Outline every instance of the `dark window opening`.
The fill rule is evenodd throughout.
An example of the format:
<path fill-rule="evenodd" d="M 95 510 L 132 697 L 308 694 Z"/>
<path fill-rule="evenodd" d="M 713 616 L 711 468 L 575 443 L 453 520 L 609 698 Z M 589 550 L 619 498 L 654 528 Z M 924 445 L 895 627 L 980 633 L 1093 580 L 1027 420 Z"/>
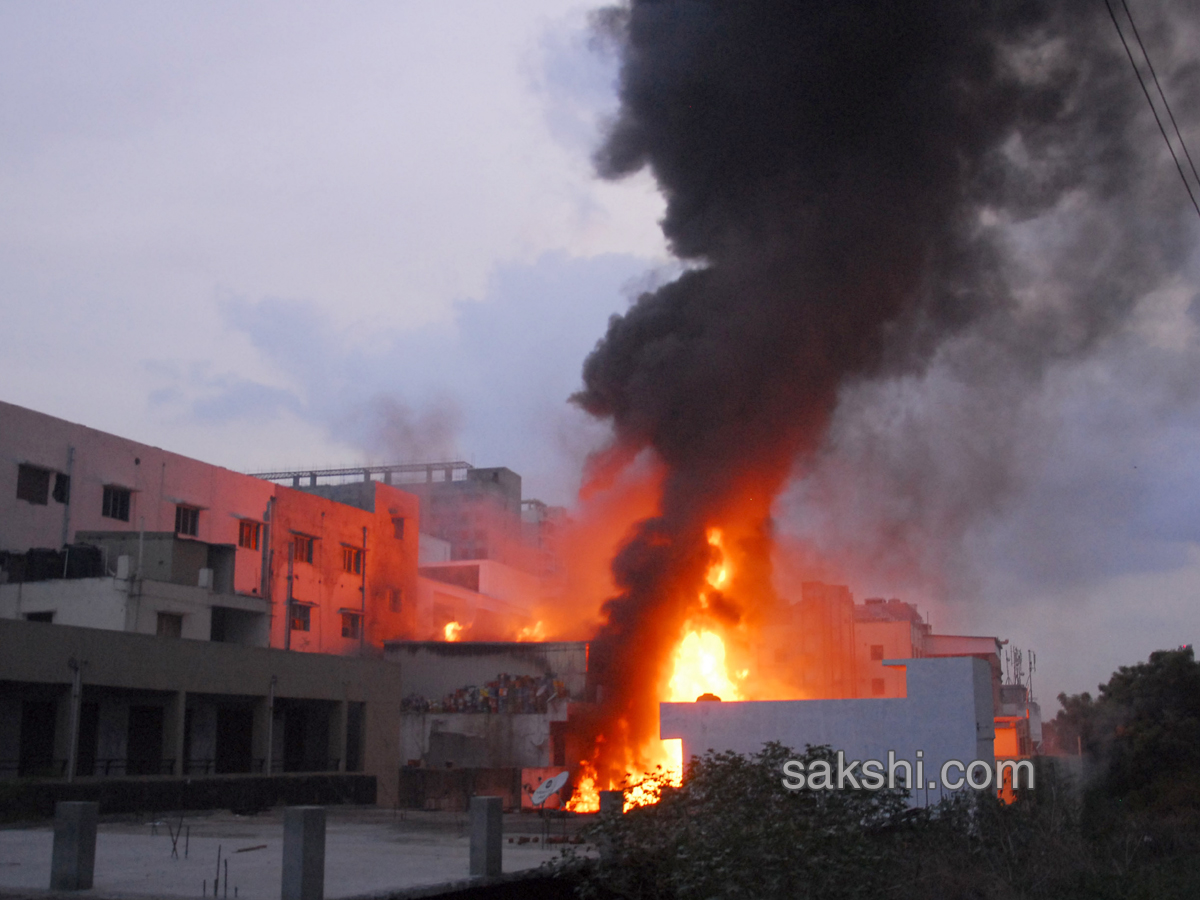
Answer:
<path fill-rule="evenodd" d="M 246 549 L 254 550 L 258 550 L 260 546 L 261 532 L 261 523 L 243 520 L 239 524 L 239 546 Z"/>
<path fill-rule="evenodd" d="M 197 536 L 200 509 L 179 504 L 176 508 L 175 523 L 175 534 L 190 536 Z"/>
<path fill-rule="evenodd" d="M 293 540 L 293 559 L 298 562 L 312 563 L 313 559 L 313 546 L 314 542 L 313 538 L 302 535 L 294 535 Z"/>
<path fill-rule="evenodd" d="M 343 556 L 342 560 L 344 572 L 356 574 L 361 574 L 362 570 L 362 549 L 348 546 L 342 546 Z"/>
<path fill-rule="evenodd" d="M 54 769 L 54 744 L 56 725 L 56 704 L 52 701 L 24 701 L 22 705 L 18 747 L 18 776 L 44 776 L 57 774 Z"/>
<path fill-rule="evenodd" d="M 61 504 L 65 504 L 69 503 L 70 497 L 70 476 L 62 473 L 56 473 L 54 487 L 52 492 L 52 496 L 55 501 Z"/>
<path fill-rule="evenodd" d="M 884 659 L 884 645 L 871 645 L 870 650 L 870 658 L 874 661 L 880 661 Z"/>
<path fill-rule="evenodd" d="M 156 634 L 161 637 L 177 638 L 181 637 L 183 615 L 178 614 L 160 613 L 157 614 L 157 621 Z"/>
<path fill-rule="evenodd" d="M 47 505 L 50 491 L 50 471 L 20 463 L 18 467 L 18 473 L 16 498 L 36 505 Z"/>
<path fill-rule="evenodd" d="M 308 632 L 310 629 L 311 618 L 310 617 L 310 607 L 303 605 L 294 604 L 292 608 L 290 619 L 290 624 L 291 630 Z"/>
<path fill-rule="evenodd" d="M 392 520 L 394 536 L 395 539 L 403 539 L 405 530 L 405 519 L 402 517 L 393 517 Z"/>
<path fill-rule="evenodd" d="M 130 518 L 131 490 L 113 486 L 104 486 L 103 493 L 102 516 L 127 522 Z"/>
<path fill-rule="evenodd" d="M 81 703 L 76 768 L 76 775 L 85 776 L 92 776 L 95 772 L 99 733 L 99 704 L 95 702 Z"/>
<path fill-rule="evenodd" d="M 341 633 L 344 638 L 351 638 L 356 639 L 360 637 L 361 633 L 361 625 L 362 619 L 360 614 L 350 613 L 341 613 Z"/>
<path fill-rule="evenodd" d="M 236 773 L 249 773 L 252 768 L 253 709 L 241 707 L 222 707 L 217 709 L 214 761 L 214 771 L 219 774 Z"/>
<path fill-rule="evenodd" d="M 48 612 L 38 612 L 26 613 L 24 617 L 26 621 L 32 622 L 53 623 L 54 613 L 52 610 Z"/>
<path fill-rule="evenodd" d="M 164 708 L 160 706 L 142 706 L 134 705 L 129 707 L 127 741 L 127 761 L 126 772 L 130 775 L 160 775 L 165 769 L 163 757 Z"/>
<path fill-rule="evenodd" d="M 883 696 L 886 691 L 884 679 L 878 678 L 871 680 L 872 696 Z"/>
<path fill-rule="evenodd" d="M 360 702 L 350 702 L 347 709 L 346 762 L 346 772 L 358 772 L 363 770 L 363 732 L 365 717 L 365 704 Z"/>

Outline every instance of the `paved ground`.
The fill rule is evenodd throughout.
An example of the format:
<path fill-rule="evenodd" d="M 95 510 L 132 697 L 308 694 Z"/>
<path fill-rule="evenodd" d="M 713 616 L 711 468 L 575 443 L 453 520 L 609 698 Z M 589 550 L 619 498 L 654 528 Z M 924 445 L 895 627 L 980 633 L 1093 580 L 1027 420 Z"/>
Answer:
<path fill-rule="evenodd" d="M 237 816 L 227 812 L 184 814 L 175 859 L 166 817 L 101 821 L 98 832 L 93 894 L 113 896 L 212 897 L 219 849 L 221 861 L 219 896 L 247 900 L 276 900 L 281 892 L 282 812 L 276 809 L 253 816 Z M 466 814 L 331 807 L 327 812 L 325 896 L 334 898 L 455 881 L 468 877 L 468 822 Z M 47 822 L 44 826 L 0 829 L 0 894 L 49 888 L 52 828 Z M 563 850 L 561 844 L 544 842 L 546 824 L 533 814 L 505 815 L 504 873 L 534 869 Z M 556 837 L 576 832 L 584 823 L 579 819 L 549 821 L 550 834 Z M 172 829 L 180 826 L 178 815 L 170 820 Z"/>

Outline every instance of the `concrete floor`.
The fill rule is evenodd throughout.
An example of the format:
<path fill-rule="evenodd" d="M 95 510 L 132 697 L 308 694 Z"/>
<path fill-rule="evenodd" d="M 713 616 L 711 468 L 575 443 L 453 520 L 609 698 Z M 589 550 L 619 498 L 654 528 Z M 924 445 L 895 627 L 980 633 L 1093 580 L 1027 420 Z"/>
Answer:
<path fill-rule="evenodd" d="M 91 894 L 127 897 L 212 897 L 219 847 L 222 862 L 219 896 L 247 900 L 275 900 L 281 895 L 282 817 L 281 809 L 248 817 L 224 812 L 184 814 L 184 835 L 177 840 L 178 859 L 173 858 L 166 817 L 101 821 L 98 830 L 94 884 Z M 335 898 L 456 881 L 468 877 L 469 832 L 467 814 L 332 807 L 327 809 L 325 897 Z M 0 894 L 48 889 L 52 843 L 52 825 L 0 829 Z M 509 814 L 504 817 L 503 870 L 508 873 L 532 869 L 561 853 L 562 845 L 542 842 L 544 823 L 534 814 Z M 580 818 L 549 821 L 551 835 L 574 834 L 584 822 Z M 172 829 L 179 827 L 179 816 L 170 819 Z M 227 863 L 228 893 L 224 882 Z"/>

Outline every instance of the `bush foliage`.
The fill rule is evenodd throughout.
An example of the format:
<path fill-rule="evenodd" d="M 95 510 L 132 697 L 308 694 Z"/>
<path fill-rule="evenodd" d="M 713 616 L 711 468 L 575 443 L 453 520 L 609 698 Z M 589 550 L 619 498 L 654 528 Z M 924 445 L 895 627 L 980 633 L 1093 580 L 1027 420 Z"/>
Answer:
<path fill-rule="evenodd" d="M 1044 759 L 1039 765 L 1037 789 L 1008 806 L 989 793 L 963 792 L 930 808 L 910 808 L 905 791 L 788 791 L 782 787 L 782 764 L 789 759 L 831 759 L 829 747 L 810 747 L 802 755 L 778 744 L 768 744 L 754 757 L 715 752 L 691 761 L 681 786 L 673 787 L 659 776 L 642 785 L 660 794 L 659 804 L 632 809 L 623 816 L 598 819 L 587 831 L 596 853 L 567 853 L 555 866 L 578 881 L 580 897 L 649 900 L 708 900 L 712 898 L 807 898 L 823 900 L 858 898 L 996 898 L 1147 898 L 1200 896 L 1200 868 L 1193 834 L 1167 833 L 1145 817 L 1129 815 L 1101 830 L 1085 828 L 1082 792 L 1059 768 Z"/>

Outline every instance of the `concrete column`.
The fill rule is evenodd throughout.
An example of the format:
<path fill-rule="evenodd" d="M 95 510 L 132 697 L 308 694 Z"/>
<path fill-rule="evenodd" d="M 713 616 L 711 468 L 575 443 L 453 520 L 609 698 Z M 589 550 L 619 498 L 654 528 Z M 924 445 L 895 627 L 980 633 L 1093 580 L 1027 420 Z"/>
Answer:
<path fill-rule="evenodd" d="M 256 764 L 255 760 L 264 759 L 262 774 L 271 774 L 270 757 L 271 750 L 270 746 L 272 734 L 273 697 L 269 696 L 255 698 L 252 725 L 252 772 Z"/>
<path fill-rule="evenodd" d="M 502 871 L 502 805 L 503 801 L 502 797 L 477 796 L 470 799 L 470 840 L 469 873 L 471 877 L 500 875 Z"/>
<path fill-rule="evenodd" d="M 325 811 L 323 807 L 303 806 L 285 808 L 281 900 L 323 900 L 324 891 L 325 847 Z"/>
<path fill-rule="evenodd" d="M 623 815 L 625 798 L 623 791 L 617 790 L 605 790 L 599 792 L 599 812 L 601 816 L 610 815 Z"/>
<path fill-rule="evenodd" d="M 338 760 L 337 771 L 342 772 L 346 771 L 347 729 L 348 717 L 348 701 L 342 700 L 335 703 L 330 713 L 329 728 L 329 749 L 327 754 L 330 758 Z"/>
<path fill-rule="evenodd" d="M 98 809 L 98 802 L 56 802 L 50 885 L 50 890 L 88 890 L 93 886 Z"/>
<path fill-rule="evenodd" d="M 164 739 L 163 744 L 165 753 L 173 759 L 172 775 L 184 776 L 184 750 L 186 738 L 186 692 L 181 690 L 168 699 L 164 711 Z"/>

